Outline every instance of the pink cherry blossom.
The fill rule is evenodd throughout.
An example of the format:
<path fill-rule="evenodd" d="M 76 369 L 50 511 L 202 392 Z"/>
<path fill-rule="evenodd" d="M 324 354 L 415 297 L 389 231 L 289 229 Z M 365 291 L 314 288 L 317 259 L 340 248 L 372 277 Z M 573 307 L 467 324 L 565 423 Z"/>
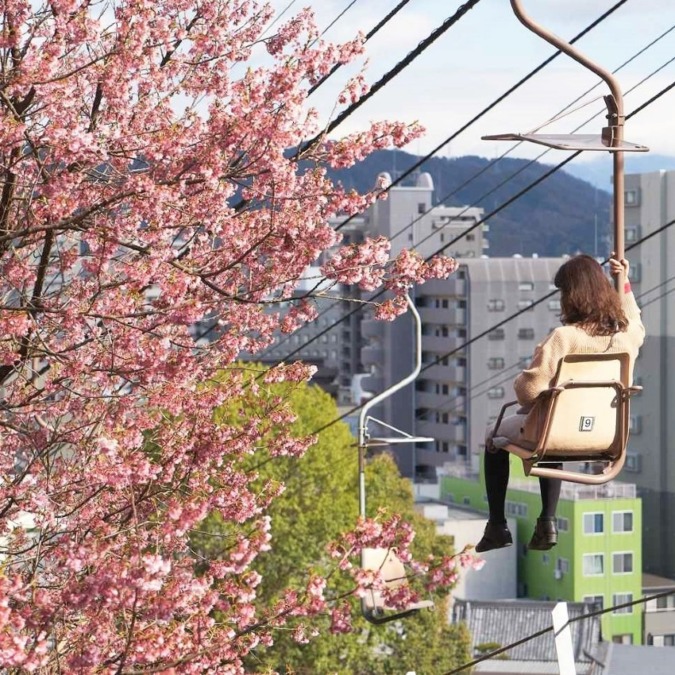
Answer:
<path fill-rule="evenodd" d="M 453 272 L 454 261 L 442 258 L 426 262 L 406 251 L 392 258 L 388 241 L 372 238 L 357 246 L 343 246 L 331 219 L 361 212 L 382 195 L 383 184 L 362 195 L 330 182 L 326 169 L 351 166 L 379 148 L 401 146 L 420 135 L 420 126 L 380 121 L 346 136 L 328 139 L 307 91 L 337 64 L 351 62 L 365 52 L 363 35 L 339 46 L 322 40 L 309 9 L 273 24 L 271 6 L 252 0 L 114 0 L 103 5 L 75 0 L 4 0 L 0 48 L 4 66 L 0 113 L 0 364 L 2 447 L 0 454 L 0 670 L 87 673 L 121 672 L 242 673 L 244 656 L 259 645 L 272 645 L 276 630 L 292 630 L 300 643 L 316 635 L 315 617 L 330 615 L 334 632 L 351 629 L 346 603 L 328 592 L 325 579 L 306 571 L 305 581 L 287 589 L 274 607 L 259 608 L 260 577 L 253 570 L 257 557 L 272 548 L 269 507 L 285 488 L 280 481 L 263 480 L 253 467 L 262 447 L 269 462 L 299 458 L 316 439 L 294 432 L 295 416 L 284 393 L 266 398 L 260 392 L 289 390 L 312 377 L 315 368 L 300 363 L 280 364 L 264 373 L 237 363 L 241 354 L 265 350 L 281 331 L 294 332 L 317 318 L 315 299 L 303 293 L 306 270 L 323 262 L 321 283 L 389 291 L 378 310 L 385 319 L 401 312 L 409 286 Z M 394 514 L 363 521 L 331 548 L 336 572 L 352 580 L 355 594 L 379 579 L 365 578 L 355 562 L 363 546 L 394 547 L 413 573 L 433 584 L 451 583 L 455 562 L 415 561 L 410 552 L 413 529 Z M 221 519 L 229 543 L 214 560 L 199 560 L 190 543 L 209 517 Z M 335 103 L 357 101 L 368 88 L 359 66 Z M 403 604 L 413 591 L 397 590 L 390 601 Z M 217 407 L 233 412 L 232 419 L 218 419 Z"/>

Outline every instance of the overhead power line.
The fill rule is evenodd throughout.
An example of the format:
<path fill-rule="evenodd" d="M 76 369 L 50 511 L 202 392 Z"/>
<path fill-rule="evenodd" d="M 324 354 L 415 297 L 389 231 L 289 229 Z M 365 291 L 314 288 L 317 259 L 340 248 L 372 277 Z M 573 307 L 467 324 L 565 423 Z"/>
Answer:
<path fill-rule="evenodd" d="M 522 166 L 514 173 L 483 194 L 459 213 L 458 217 L 465 213 L 471 208 L 477 205 L 483 200 L 534 164 L 542 157 L 550 151 L 547 149 Z M 504 153 L 467 179 L 462 184 L 445 195 L 440 199 L 439 203 L 445 202 L 508 155 L 512 151 L 524 142 L 520 141 L 513 145 Z M 675 29 L 675 24 L 639 50 L 615 69 L 613 73 L 618 72 L 648 50 Z M 420 214 L 409 223 L 391 236 L 392 241 L 412 227 L 416 223 L 435 209 L 438 205 L 433 205 Z M 563 108 L 555 117 L 558 117 L 602 83 L 600 82 L 584 92 Z M 671 59 L 644 78 L 625 93 L 632 92 L 650 78 L 661 70 L 674 59 Z M 336 301 L 319 313 L 317 319 L 332 310 L 340 301 Z M 466 235 L 469 231 L 464 231 L 447 245 L 451 246 Z M 289 335 L 275 345 L 276 348 L 288 342 L 293 336 Z M 597 113 L 575 129 L 577 131 L 601 113 Z M 290 358 L 307 345 L 292 352 L 285 358 Z M 430 235 L 415 245 L 423 244 L 431 235 Z M 310 344 L 313 340 L 305 344 Z"/>
<path fill-rule="evenodd" d="M 565 159 L 552 167 L 542 175 L 480 219 L 471 226 L 462 232 L 462 234 L 444 245 L 425 259 L 428 260 L 446 250 L 459 239 L 483 224 L 498 213 L 545 180 L 551 175 L 566 165 L 583 152 L 576 151 Z M 341 323 L 360 311 L 360 306 L 351 310 L 338 320 L 334 322 L 315 335 L 309 340 L 286 356 L 286 360 L 293 357 L 308 345 L 320 338 Z M 664 95 L 675 86 L 675 81 L 667 86 L 625 117 L 628 120 Z M 379 297 L 385 293 L 381 290 L 374 295 L 373 299 Z M 501 323 L 494 327 L 500 327 Z"/>
<path fill-rule="evenodd" d="M 468 11 L 478 4 L 481 0 L 471 0 L 460 6 L 453 15 L 447 19 L 405 57 L 400 61 L 374 84 L 367 93 L 345 109 L 318 135 L 303 144 L 295 155 L 300 156 L 305 150 L 313 145 L 321 138 L 329 134 L 366 102 L 417 58 L 440 37 L 459 21 Z"/>
<path fill-rule="evenodd" d="M 387 192 L 401 182 L 420 167 L 443 148 L 509 96 L 559 56 L 562 52 L 558 50 L 498 97 L 466 123 L 420 159 L 394 180 L 383 192 Z M 607 18 L 629 0 L 619 0 L 619 1 L 569 41 L 570 45 L 575 43 Z M 336 229 L 339 230 L 356 217 L 352 215 L 340 224 Z"/>
<path fill-rule="evenodd" d="M 364 43 L 368 42 L 383 27 L 402 9 L 411 1 L 409 0 L 402 0 L 380 21 L 365 35 Z M 334 65 L 328 73 L 324 76 L 308 90 L 308 96 L 312 94 L 317 89 L 343 65 L 342 62 Z"/>

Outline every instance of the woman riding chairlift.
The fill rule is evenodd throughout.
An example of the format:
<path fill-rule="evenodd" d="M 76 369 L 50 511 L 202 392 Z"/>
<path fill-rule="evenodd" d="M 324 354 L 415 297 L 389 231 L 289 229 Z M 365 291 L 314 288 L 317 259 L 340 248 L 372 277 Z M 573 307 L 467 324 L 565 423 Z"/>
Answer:
<path fill-rule="evenodd" d="M 497 434 L 519 444 L 536 443 L 540 431 L 541 417 L 540 394 L 553 384 L 560 359 L 570 354 L 629 353 L 629 381 L 631 385 L 633 365 L 645 335 L 639 309 L 627 280 L 622 293 L 616 292 L 598 262 L 590 256 L 579 255 L 562 264 L 553 281 L 561 293 L 561 318 L 563 325 L 557 328 L 536 348 L 531 365 L 515 378 L 514 389 L 520 408 L 516 414 L 503 418 Z M 505 503 L 509 474 L 509 452 L 494 447 L 492 441 L 496 430 L 492 426 L 487 430 L 484 462 L 486 487 L 489 509 L 489 519 L 482 539 L 476 546 L 477 553 L 512 545 L 512 537 L 506 523 Z M 561 490 L 561 479 L 539 477 L 542 509 L 528 548 L 535 550 L 548 550 L 557 544 L 556 510 Z M 624 279 L 628 279 L 629 262 L 612 258 L 608 261 L 612 275 L 625 274 Z"/>

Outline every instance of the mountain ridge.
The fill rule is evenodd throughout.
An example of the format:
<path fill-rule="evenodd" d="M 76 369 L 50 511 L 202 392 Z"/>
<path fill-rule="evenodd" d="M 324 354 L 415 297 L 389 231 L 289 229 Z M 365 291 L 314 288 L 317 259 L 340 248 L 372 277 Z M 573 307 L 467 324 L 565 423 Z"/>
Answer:
<path fill-rule="evenodd" d="M 581 252 L 605 256 L 609 251 L 611 195 L 564 171 L 557 171 L 490 218 L 489 253 L 492 257 L 535 254 L 554 257 Z M 503 158 L 498 163 L 476 155 L 452 158 L 431 157 L 420 170 L 430 174 L 434 182 L 434 203 L 452 206 L 479 205 L 489 214 L 549 171 L 552 166 L 521 159 Z M 388 172 L 394 179 L 415 164 L 419 157 L 402 151 L 379 150 L 349 169 L 328 170 L 332 179 L 360 192 L 371 190 L 379 173 Z"/>

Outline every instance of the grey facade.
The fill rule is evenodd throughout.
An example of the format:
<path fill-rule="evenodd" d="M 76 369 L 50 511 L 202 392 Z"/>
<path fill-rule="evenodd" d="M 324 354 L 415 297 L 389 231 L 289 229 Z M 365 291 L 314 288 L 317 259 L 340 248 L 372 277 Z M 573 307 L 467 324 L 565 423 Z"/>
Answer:
<path fill-rule="evenodd" d="M 675 440 L 675 417 L 673 410 L 675 395 L 675 315 L 673 296 L 675 272 L 675 230 L 669 228 L 627 252 L 633 268 L 632 285 L 642 311 L 647 336 L 636 365 L 635 376 L 645 391 L 632 402 L 632 427 L 626 470 L 627 479 L 637 484 L 643 503 L 643 519 L 644 571 L 675 578 Z M 626 246 L 655 231 L 675 218 L 675 171 L 626 176 Z"/>
<path fill-rule="evenodd" d="M 398 420 L 406 431 L 434 439 L 433 443 L 397 450 L 398 461 L 403 474 L 410 477 L 424 465 L 462 464 L 476 473 L 483 448 L 486 424 L 496 417 L 502 405 L 513 398 L 512 382 L 516 374 L 529 363 L 537 343 L 559 324 L 559 302 L 556 296 L 539 301 L 554 291 L 551 281 L 563 259 L 527 258 L 462 259 L 459 269 L 448 280 L 434 280 L 415 288 L 415 302 L 422 318 L 422 371 L 413 387 L 391 398 L 384 420 Z M 395 381 L 411 368 L 412 332 L 411 318 L 406 315 L 392 324 L 365 322 L 363 326 L 364 340 L 372 339 L 376 346 L 368 345 L 363 350 L 363 364 L 377 373 L 368 383 L 368 387 L 378 391 Z M 518 316 L 493 331 L 488 329 L 514 315 Z"/>

